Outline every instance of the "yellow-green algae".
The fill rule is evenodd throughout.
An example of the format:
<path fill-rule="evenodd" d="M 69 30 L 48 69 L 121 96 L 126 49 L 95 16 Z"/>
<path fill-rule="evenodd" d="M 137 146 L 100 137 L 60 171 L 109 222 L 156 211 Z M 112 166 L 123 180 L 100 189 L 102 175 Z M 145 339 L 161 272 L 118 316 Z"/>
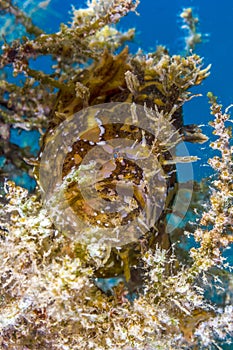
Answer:
<path fill-rule="evenodd" d="M 187 263 L 183 264 L 177 250 L 144 237 L 139 241 L 137 253 L 131 247 L 119 252 L 126 279 L 130 278 L 130 266 L 134 264 L 134 255 L 139 255 L 138 263 L 143 277 L 143 291 L 131 302 L 127 299 L 130 289 L 135 290 L 134 279 L 125 284 L 120 282 L 110 296 L 104 293 L 94 284 L 94 278 L 101 269 L 113 275 L 122 271 L 116 271 L 118 265 L 105 269 L 110 258 L 113 264 L 117 256 L 112 256 L 109 247 L 94 245 L 85 246 L 65 235 L 53 225 L 48 211 L 42 204 L 38 189 L 33 195 L 11 182 L 5 182 L 4 189 L 6 194 L 1 203 L 0 246 L 0 272 L 1 276 L 0 305 L 0 341 L 3 349 L 170 349 L 210 348 L 232 333 L 232 306 L 227 303 L 220 308 L 216 308 L 204 298 L 204 289 L 200 282 L 204 283 L 213 267 L 218 271 L 225 268 L 221 250 L 232 243 L 232 147 L 230 143 L 232 134 L 226 123 L 231 119 L 227 109 L 225 113 L 210 93 L 211 111 L 215 118 L 212 124 L 217 140 L 209 146 L 220 151 L 220 155 L 209 160 L 210 165 L 218 172 L 217 179 L 212 183 L 213 188 L 210 200 L 203 212 L 201 222 L 192 234 L 200 245 L 185 253 Z M 195 54 L 184 57 L 178 55 L 170 56 L 166 49 L 159 47 L 156 52 L 146 56 L 140 52 L 132 57 L 125 48 L 118 56 L 113 53 L 116 48 L 132 37 L 132 30 L 123 35 L 110 27 L 131 10 L 135 10 L 137 3 L 130 1 L 92 1 L 86 10 L 74 10 L 71 26 L 62 25 L 58 34 L 40 34 L 23 13 L 7 0 L 0 4 L 2 11 L 16 13 L 28 32 L 35 34 L 35 40 L 25 36 L 22 40 L 4 44 L 0 66 L 12 65 L 15 75 L 23 71 L 26 80 L 19 87 L 2 79 L 0 87 L 1 122 L 7 126 L 11 124 L 27 129 L 48 129 L 42 141 L 42 152 L 48 140 L 52 138 L 54 128 L 72 114 L 87 106 L 112 101 L 147 104 L 147 108 L 154 108 L 162 118 L 174 118 L 173 124 L 180 134 L 179 138 L 201 143 L 207 139 L 196 126 L 184 127 L 182 119 L 182 105 L 194 96 L 187 90 L 192 86 L 200 84 L 208 74 L 208 68 L 202 68 L 202 59 Z M 50 76 L 31 69 L 28 63 L 30 58 L 51 53 L 56 61 L 54 74 Z M 190 28 L 190 33 L 196 34 L 195 22 L 189 10 L 183 12 Z M 84 69 L 80 67 L 80 63 L 88 63 L 90 58 L 95 61 Z M 21 164 L 12 157 L 8 161 L 21 168 Z M 38 160 L 27 159 L 28 164 L 37 165 Z M 26 157 L 18 150 L 17 159 L 22 160 Z M 170 185 L 176 189 L 176 179 L 172 178 Z M 180 240 L 185 232 L 181 229 L 177 234 Z M 10 145 L 6 134 L 4 146 Z M 6 90 L 9 94 L 7 101 L 4 94 Z M 166 226 L 165 216 L 161 226 Z M 55 88 L 60 88 L 59 92 L 55 93 Z"/>

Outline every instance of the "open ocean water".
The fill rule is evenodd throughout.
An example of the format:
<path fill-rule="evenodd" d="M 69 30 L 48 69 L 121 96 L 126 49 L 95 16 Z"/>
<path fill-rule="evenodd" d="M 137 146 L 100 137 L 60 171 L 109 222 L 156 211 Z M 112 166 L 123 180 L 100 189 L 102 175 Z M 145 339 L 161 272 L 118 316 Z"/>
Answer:
<path fill-rule="evenodd" d="M 184 38 L 187 33 L 182 28 L 182 21 L 180 17 L 183 8 L 192 7 L 195 15 L 199 17 L 200 22 L 198 29 L 203 35 L 203 42 L 196 46 L 195 52 L 204 58 L 204 66 L 211 64 L 211 74 L 202 85 L 195 88 L 195 92 L 203 94 L 184 105 L 184 118 L 185 124 L 195 123 L 203 125 L 203 130 L 210 138 L 212 130 L 208 125 L 211 118 L 207 96 L 207 92 L 211 91 L 218 96 L 220 102 L 226 107 L 233 103 L 233 0 L 227 0 L 221 1 L 213 0 L 142 0 L 137 10 L 140 15 L 131 14 L 126 17 L 118 24 L 118 28 L 125 30 L 132 27 L 136 27 L 136 35 L 133 43 L 129 44 L 131 52 L 135 52 L 140 48 L 147 52 L 154 51 L 157 45 L 165 45 L 171 54 L 180 54 L 184 52 L 185 44 Z M 37 9 L 32 16 L 34 23 L 41 27 L 47 32 L 57 31 L 61 22 L 68 23 L 71 15 L 71 4 L 77 8 L 85 7 L 85 1 L 69 0 L 51 0 L 46 8 Z M 211 176 L 213 170 L 205 163 L 212 154 L 207 143 L 202 145 L 191 144 L 187 145 L 191 155 L 196 155 L 201 159 L 193 165 L 194 171 L 194 177 L 197 181 L 202 178 Z M 28 138 L 28 133 L 22 132 L 19 136 L 16 128 L 11 134 L 11 141 L 22 146 L 30 145 L 35 155 L 39 151 L 38 134 L 33 132 Z M 19 1 L 14 1 L 23 8 L 32 10 L 40 1 Z M 37 68 L 42 68 L 49 72 L 49 62 L 39 58 L 33 65 Z M 33 185 L 26 176 L 25 179 L 14 179 L 30 189 Z M 232 264 L 232 250 L 227 255 Z M 227 345 L 224 349 L 233 349 Z"/>
<path fill-rule="evenodd" d="M 196 87 L 194 91 L 202 94 L 202 97 L 197 97 L 185 104 L 184 109 L 184 118 L 185 124 L 194 123 L 203 125 L 203 131 L 209 136 L 211 136 L 212 129 L 207 125 L 211 118 L 208 101 L 206 94 L 209 90 L 219 97 L 218 101 L 226 107 L 233 103 L 233 30 L 232 26 L 233 20 L 233 1 L 227 0 L 221 3 L 216 0 L 179 0 L 175 1 L 171 0 L 142 0 L 137 10 L 139 15 L 132 13 L 120 21 L 118 28 L 125 30 L 132 27 L 136 27 L 136 35 L 133 43 L 129 43 L 131 52 L 135 52 L 140 48 L 147 52 L 152 52 L 158 44 L 166 46 L 171 54 L 180 54 L 184 53 L 185 42 L 184 38 L 187 33 L 182 29 L 182 21 L 180 17 L 183 8 L 192 7 L 195 15 L 198 16 L 200 21 L 198 29 L 203 34 L 203 42 L 195 47 L 195 52 L 204 58 L 204 66 L 211 64 L 211 74 L 204 82 L 201 86 Z M 47 32 L 57 31 L 61 22 L 68 23 L 70 19 L 72 5 L 78 8 L 85 7 L 86 1 L 82 0 L 71 1 L 51 0 L 46 8 L 42 6 L 45 2 L 37 0 L 24 1 L 20 0 L 15 2 L 28 12 L 33 10 L 32 16 L 34 23 L 41 27 Z M 202 159 L 193 164 L 195 179 L 199 180 L 212 174 L 212 169 L 205 163 L 211 154 L 208 143 L 202 145 L 187 144 L 190 154 L 195 155 Z M 11 141 L 24 145 L 31 142 L 33 147 L 33 152 L 38 152 L 39 147 L 36 137 L 27 139 L 26 133 L 22 133 L 19 137 L 17 131 L 13 129 Z M 32 64 L 36 68 L 43 68 L 46 72 L 50 71 L 50 63 L 47 59 L 39 58 Z M 40 9 L 32 10 L 35 5 L 42 4 Z M 27 186 L 27 177 L 20 182 Z"/>

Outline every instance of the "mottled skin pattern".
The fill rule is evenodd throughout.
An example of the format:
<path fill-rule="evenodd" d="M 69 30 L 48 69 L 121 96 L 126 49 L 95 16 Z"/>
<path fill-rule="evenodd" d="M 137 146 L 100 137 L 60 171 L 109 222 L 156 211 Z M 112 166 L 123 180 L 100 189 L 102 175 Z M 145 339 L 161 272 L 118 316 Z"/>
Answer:
<path fill-rule="evenodd" d="M 157 81 L 150 76 L 146 76 L 142 68 L 137 60 L 129 60 L 128 50 L 124 49 L 118 56 L 113 56 L 106 51 L 100 62 L 95 63 L 89 68 L 81 71 L 67 86 L 67 90 L 58 92 L 57 102 L 51 114 L 51 121 L 43 140 L 44 146 L 53 136 L 53 129 L 68 117 L 88 106 L 96 105 L 109 102 L 134 102 L 152 108 L 156 105 L 159 111 L 169 112 L 179 99 L 179 91 L 175 85 L 166 96 L 159 90 Z M 111 277 L 124 273 L 128 281 L 132 276 L 132 271 L 138 271 L 130 267 L 137 265 L 140 271 L 140 257 L 142 252 L 158 244 L 166 250 L 171 246 L 169 236 L 166 232 L 166 216 L 171 209 L 175 193 L 176 181 L 175 165 L 162 165 L 164 172 L 167 176 L 166 180 L 167 186 L 167 197 L 166 206 L 159 219 L 139 241 L 127 245 L 118 250 L 113 248 L 107 262 L 103 268 L 99 268 L 96 272 L 96 277 Z M 142 169 L 137 168 L 133 163 L 113 154 L 112 169 L 104 181 L 98 183 L 97 190 L 100 196 L 107 201 L 112 201 L 117 197 L 116 182 L 122 174 L 125 181 L 132 180 L 135 186 L 133 196 L 135 203 L 135 209 L 125 218 L 130 221 L 143 208 L 146 191 L 138 190 L 138 185 L 142 177 Z M 137 139 L 140 143 L 142 139 L 142 132 L 133 126 L 130 130 L 121 125 L 108 123 L 102 136 L 98 130 L 87 130 L 86 137 L 88 141 L 78 141 L 74 143 L 71 151 L 67 154 L 63 168 L 63 176 L 67 175 L 73 166 L 78 168 L 86 154 L 94 147 L 97 141 L 105 141 L 118 135 L 122 138 Z M 112 226 L 123 223 L 123 219 L 116 213 L 108 214 L 93 210 L 90 206 L 86 206 L 81 193 L 76 183 L 71 183 L 66 193 L 66 197 L 73 210 L 86 221 L 101 227 L 108 225 Z M 136 75 L 140 85 L 135 93 L 129 90 L 125 80 L 125 74 L 129 70 Z M 178 108 L 173 115 L 173 126 L 185 137 L 182 114 L 182 109 Z M 197 142 L 190 136 L 196 132 L 195 126 L 185 127 L 191 142 Z M 147 134 L 145 140 L 150 147 L 154 138 Z M 162 159 L 171 159 L 168 151 L 162 155 Z M 117 106 L 116 110 L 111 113 L 117 113 Z M 79 89 L 77 93 L 77 82 Z"/>

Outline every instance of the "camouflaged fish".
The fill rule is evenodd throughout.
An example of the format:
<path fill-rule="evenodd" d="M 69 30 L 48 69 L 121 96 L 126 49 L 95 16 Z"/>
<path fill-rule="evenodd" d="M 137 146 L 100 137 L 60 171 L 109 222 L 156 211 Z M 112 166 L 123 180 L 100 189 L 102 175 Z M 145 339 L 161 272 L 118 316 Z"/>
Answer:
<path fill-rule="evenodd" d="M 144 106 L 148 110 L 157 110 L 158 114 L 165 117 L 169 116 L 168 121 L 179 134 L 180 140 L 192 142 L 205 142 L 207 138 L 195 124 L 183 126 L 182 109 L 182 104 L 189 96 L 186 90 L 189 86 L 188 81 L 195 75 L 195 80 L 191 85 L 199 84 L 208 74 L 208 69 L 204 70 L 197 68 L 196 76 L 194 71 L 197 64 L 194 56 L 193 60 L 186 60 L 178 56 L 170 57 L 165 49 L 158 49 L 156 53 L 148 57 L 142 56 L 130 57 L 126 48 L 119 55 L 115 56 L 106 51 L 100 61 L 95 63 L 88 68 L 81 70 L 67 85 L 67 89 L 58 92 L 57 100 L 51 114 L 50 125 L 44 136 L 40 158 L 48 142 L 53 141 L 56 128 L 62 123 L 76 113 L 83 110 L 88 106 L 94 106 L 95 113 L 99 114 L 98 105 L 114 103 L 103 117 L 105 121 L 90 127 L 94 117 L 87 114 L 86 119 L 86 130 L 82 133 L 82 137 L 73 142 L 64 160 L 62 171 L 63 180 L 67 177 L 72 170 L 80 168 L 84 159 L 92 149 L 98 145 L 102 145 L 103 151 L 112 154 L 112 158 L 100 166 L 100 178 L 96 183 L 96 190 L 102 200 L 111 203 L 117 200 L 119 193 L 116 189 L 119 181 L 126 183 L 121 189 L 127 198 L 128 182 L 132 182 L 131 205 L 132 210 L 128 212 L 109 212 L 93 209 L 91 205 L 86 203 L 76 181 L 71 181 L 65 192 L 65 197 L 74 213 L 87 223 L 95 226 L 100 230 L 107 227 L 114 228 L 132 220 L 145 208 L 149 194 L 145 185 L 145 173 L 152 171 L 148 167 L 140 168 L 135 161 L 137 157 L 136 146 L 145 144 L 156 159 L 163 170 L 166 187 L 166 203 L 161 213 L 149 227 L 147 232 L 133 242 L 125 245 L 120 249 L 112 249 L 107 262 L 103 268 L 97 269 L 96 276 L 107 277 L 116 276 L 124 272 L 126 279 L 130 280 L 131 266 L 139 264 L 141 252 L 158 245 L 167 250 L 170 245 L 169 235 L 166 230 L 166 215 L 171 211 L 177 188 L 176 163 L 169 150 L 175 146 L 168 143 L 169 137 L 165 137 L 163 147 L 156 145 L 155 137 L 148 132 L 143 131 L 139 126 L 129 125 L 126 112 L 125 118 L 122 122 L 122 103 Z M 109 147 L 108 141 L 115 138 L 132 140 L 136 145 L 128 153 L 128 157 L 118 153 L 116 149 Z M 111 115 L 121 115 L 120 123 L 111 123 Z M 180 75 L 176 72 L 182 68 Z"/>

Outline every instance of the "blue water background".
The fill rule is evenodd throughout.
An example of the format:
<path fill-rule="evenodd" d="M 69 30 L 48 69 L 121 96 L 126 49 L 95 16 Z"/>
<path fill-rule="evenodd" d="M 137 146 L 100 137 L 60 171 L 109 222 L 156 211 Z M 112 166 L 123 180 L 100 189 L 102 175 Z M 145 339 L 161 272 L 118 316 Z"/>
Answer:
<path fill-rule="evenodd" d="M 184 54 L 185 48 L 185 37 L 188 33 L 181 29 L 182 21 L 180 14 L 183 8 L 192 7 L 195 15 L 199 16 L 200 22 L 198 29 L 203 35 L 203 42 L 197 46 L 195 50 L 203 59 L 204 67 L 211 64 L 211 74 L 202 85 L 194 88 L 193 92 L 202 94 L 202 97 L 195 98 L 184 105 L 184 124 L 194 123 L 203 125 L 203 131 L 213 140 L 212 129 L 207 123 L 213 118 L 210 114 L 207 94 L 210 90 L 219 97 L 219 101 L 223 104 L 224 108 L 233 103 L 233 37 L 232 33 L 233 3 L 229 0 L 224 0 L 224 5 L 220 5 L 219 1 L 185 0 L 176 1 L 170 0 L 142 0 L 137 10 L 139 14 L 131 13 L 120 21 L 118 28 L 124 31 L 132 27 L 136 27 L 136 35 L 133 43 L 129 43 L 130 51 L 135 53 L 140 48 L 146 53 L 155 50 L 157 45 L 165 45 L 172 54 Z M 38 9 L 32 14 L 33 22 L 49 33 L 59 30 L 60 22 L 68 24 L 71 19 L 72 11 L 72 5 L 76 8 L 86 8 L 86 1 L 63 0 L 51 0 L 47 8 Z M 212 176 L 213 171 L 207 163 L 208 158 L 215 154 L 209 147 L 209 141 L 201 145 L 186 143 L 189 153 L 197 156 L 201 159 L 193 164 L 194 179 L 198 180 Z M 11 141 L 22 146 L 29 145 L 36 156 L 39 149 L 38 136 L 35 132 L 27 138 L 25 132 L 16 129 L 11 131 Z M 43 57 L 39 58 L 29 63 L 34 69 L 41 69 L 47 73 L 51 72 L 51 59 Z M 24 10 L 30 11 L 34 10 L 33 6 L 39 5 L 40 0 L 28 1 L 17 0 Z M 28 178 L 17 180 L 24 186 L 33 186 L 34 182 L 28 182 Z M 181 177 L 189 179 L 190 175 L 180 169 Z"/>
<path fill-rule="evenodd" d="M 185 44 L 184 38 L 188 33 L 181 29 L 182 23 L 180 16 L 183 8 L 192 7 L 195 15 L 199 16 L 200 22 L 198 29 L 203 35 L 203 42 L 196 47 L 195 52 L 200 55 L 203 59 L 204 66 L 211 64 L 211 75 L 204 81 L 202 85 L 193 89 L 193 92 L 203 95 L 186 103 L 184 107 L 184 120 L 185 124 L 194 123 L 203 125 L 202 130 L 213 140 L 212 129 L 207 123 L 214 117 L 210 115 L 208 99 L 206 95 L 210 91 L 219 97 L 219 101 L 225 108 L 233 103 L 233 2 L 229 0 L 222 2 L 215 0 L 182 0 L 178 1 L 170 0 L 142 0 L 138 8 L 139 16 L 132 13 L 122 19 L 118 26 L 121 30 L 126 30 L 131 27 L 136 27 L 136 36 L 134 42 L 129 44 L 131 52 L 136 52 L 140 48 L 147 52 L 154 51 L 157 45 L 165 45 L 169 50 L 171 54 L 184 54 Z M 200 145 L 187 143 L 186 145 L 191 155 L 196 155 L 201 159 L 193 164 L 194 179 L 199 180 L 203 178 L 212 176 L 213 170 L 207 164 L 207 159 L 215 154 L 209 147 L 209 141 L 204 144 Z M 51 13 L 57 13 L 57 17 L 54 17 L 53 23 L 48 17 L 48 21 L 45 20 L 46 25 L 51 31 L 57 30 L 61 19 L 67 23 L 69 19 L 68 11 L 69 12 L 71 3 L 77 8 L 85 6 L 85 1 L 68 1 L 53 0 L 51 3 Z M 232 249 L 229 249 L 225 255 L 232 266 L 233 262 L 232 255 Z M 225 345 L 224 349 L 232 349 L 230 345 Z"/>
<path fill-rule="evenodd" d="M 200 19 L 199 31 L 203 34 L 203 43 L 196 47 L 196 51 L 200 56 L 204 58 L 204 67 L 212 63 L 211 74 L 209 78 L 200 86 L 193 89 L 194 92 L 202 94 L 204 96 L 193 99 L 184 105 L 184 118 L 185 124 L 194 123 L 203 125 L 203 131 L 210 137 L 212 130 L 208 125 L 209 120 L 211 119 L 208 102 L 206 95 L 208 91 L 212 91 L 215 95 L 219 96 L 219 100 L 225 108 L 233 102 L 233 37 L 232 33 L 233 3 L 229 0 L 225 0 L 222 6 L 219 1 L 183 0 L 178 1 L 168 0 L 142 0 L 138 8 L 139 16 L 133 13 L 122 19 L 122 21 L 118 24 L 118 28 L 125 30 L 131 27 L 136 27 L 136 36 L 134 42 L 129 44 L 131 52 L 135 52 L 140 48 L 147 52 L 154 51 L 157 45 L 165 45 L 169 50 L 171 54 L 183 54 L 185 45 L 184 37 L 187 33 L 181 29 L 182 21 L 179 15 L 184 7 L 192 7 L 195 13 Z M 60 22 L 69 23 L 71 16 L 71 6 L 73 5 L 77 8 L 85 7 L 86 1 L 56 0 L 52 0 L 46 9 L 37 9 L 32 16 L 34 23 L 41 27 L 47 32 L 59 31 Z M 201 160 L 193 164 L 195 179 L 199 180 L 212 174 L 212 170 L 206 163 L 208 158 L 213 154 L 206 143 L 202 145 L 191 144 L 187 143 L 188 151 L 193 155 L 197 155 Z M 42 69 L 49 74 L 51 61 L 42 57 L 31 63 L 34 68 Z M 38 0 L 29 2 L 18 0 L 17 3 L 21 4 L 22 8 L 32 9 L 34 4 L 41 3 Z M 12 136 L 12 141 L 20 144 L 22 137 L 17 142 L 17 136 L 15 132 Z"/>
<path fill-rule="evenodd" d="M 187 33 L 181 29 L 182 21 L 179 15 L 184 7 L 192 7 L 195 13 L 200 19 L 199 31 L 203 34 L 203 43 L 197 46 L 195 51 L 204 59 L 204 67 L 212 63 L 211 74 L 202 85 L 192 90 L 203 95 L 185 104 L 184 109 L 184 118 L 185 124 L 194 123 L 204 125 L 203 130 L 211 137 L 211 129 L 208 124 L 212 117 L 209 111 L 208 100 L 206 96 L 207 92 L 211 91 L 219 97 L 219 101 L 226 107 L 233 103 L 233 4 L 232 0 L 226 0 L 221 2 L 216 0 L 176 0 L 142 0 L 137 10 L 140 15 L 130 14 L 118 24 L 118 28 L 125 30 L 131 27 L 136 27 L 136 36 L 134 42 L 129 44 L 131 52 L 135 52 L 140 48 L 147 52 L 154 51 L 157 45 L 165 45 L 169 50 L 171 54 L 183 54 L 185 45 L 184 38 Z M 60 22 L 69 23 L 71 12 L 71 4 L 78 8 L 85 6 L 86 1 L 52 0 L 47 9 L 38 9 L 33 15 L 33 22 L 48 32 L 58 31 Z M 194 178 L 198 180 L 204 177 L 208 177 L 212 175 L 212 169 L 206 164 L 207 160 L 214 153 L 209 149 L 208 142 L 202 145 L 192 144 L 186 144 L 191 155 L 196 155 L 201 159 L 193 165 L 194 174 Z M 22 146 L 31 146 L 35 155 L 39 151 L 38 137 L 35 133 L 28 138 L 24 132 L 19 133 L 17 129 L 12 131 L 11 136 L 11 141 Z M 50 62 L 48 59 L 40 58 L 32 63 L 33 68 L 43 69 L 46 73 L 50 72 Z M 26 1 L 19 0 L 15 2 L 25 7 Z M 27 177 L 21 181 L 25 186 L 29 183 Z M 228 259 L 232 261 L 232 250 L 228 252 Z M 33 7 L 33 3 L 38 4 L 39 1 L 31 1 L 31 8 Z M 223 349 L 231 349 L 228 345 Z"/>

